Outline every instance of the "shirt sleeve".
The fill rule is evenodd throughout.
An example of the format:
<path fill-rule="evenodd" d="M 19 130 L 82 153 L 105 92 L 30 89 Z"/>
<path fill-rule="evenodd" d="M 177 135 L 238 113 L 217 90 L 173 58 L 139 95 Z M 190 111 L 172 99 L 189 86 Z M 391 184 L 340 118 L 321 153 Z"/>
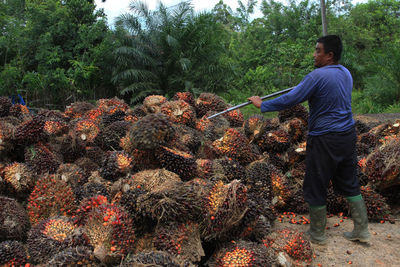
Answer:
<path fill-rule="evenodd" d="M 297 104 L 301 103 L 310 98 L 315 90 L 316 86 L 316 82 L 309 73 L 294 89 L 287 93 L 281 96 L 274 99 L 262 102 L 261 107 L 261 112 L 266 112 L 277 111 L 289 108 Z"/>

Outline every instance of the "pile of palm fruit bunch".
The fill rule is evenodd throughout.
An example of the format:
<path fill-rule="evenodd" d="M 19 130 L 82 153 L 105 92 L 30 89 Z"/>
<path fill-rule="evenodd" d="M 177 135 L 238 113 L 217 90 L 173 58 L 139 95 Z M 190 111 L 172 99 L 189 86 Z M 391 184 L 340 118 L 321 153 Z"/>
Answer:
<path fill-rule="evenodd" d="M 139 106 L 131 107 L 119 98 L 101 99 L 93 103 L 76 102 L 66 107 L 64 111 L 42 109 L 34 113 L 24 106 L 11 103 L 7 97 L 0 97 L 0 266 L 34 265 L 59 266 L 265 266 L 282 265 L 282 257 L 291 262 L 309 264 L 313 253 L 305 236 L 292 230 L 274 231 L 273 226 L 278 214 L 283 212 L 308 213 L 301 186 L 304 178 L 308 111 L 302 104 L 280 112 L 276 118 L 267 118 L 259 114 L 245 118 L 238 109 L 210 119 L 211 115 L 232 107 L 214 93 L 202 93 L 196 98 L 190 92 L 179 92 L 170 99 L 160 95 L 147 96 Z M 398 123 L 378 125 L 372 129 L 357 121 L 358 140 L 357 145 L 359 174 L 370 220 L 390 220 L 390 205 L 398 199 L 399 167 Z M 335 194 L 332 185 L 328 193 L 328 208 L 330 213 L 349 212 L 345 200 Z"/>

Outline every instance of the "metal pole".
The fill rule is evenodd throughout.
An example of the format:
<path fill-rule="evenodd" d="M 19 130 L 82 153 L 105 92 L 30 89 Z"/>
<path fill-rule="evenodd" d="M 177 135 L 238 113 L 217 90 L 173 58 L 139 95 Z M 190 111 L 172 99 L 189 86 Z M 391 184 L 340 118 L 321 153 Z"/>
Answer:
<path fill-rule="evenodd" d="M 248 105 L 253 103 L 250 101 L 243 103 L 227 109 L 223 111 L 212 115 L 207 118 L 208 119 L 210 119 L 218 116 L 231 111 Z M 261 97 L 262 100 L 276 96 L 290 91 L 296 87 L 291 87 L 268 95 Z"/>

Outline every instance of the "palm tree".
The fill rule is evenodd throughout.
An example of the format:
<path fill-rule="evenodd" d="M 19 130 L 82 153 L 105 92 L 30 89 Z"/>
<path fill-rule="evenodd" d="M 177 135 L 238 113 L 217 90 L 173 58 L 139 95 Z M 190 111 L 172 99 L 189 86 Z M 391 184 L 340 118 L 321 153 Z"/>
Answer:
<path fill-rule="evenodd" d="M 225 44 L 221 41 L 225 31 L 221 24 L 217 23 L 211 13 L 205 13 L 195 14 L 191 2 L 186 1 L 171 7 L 166 7 L 161 2 L 155 11 L 150 11 L 143 1 L 132 1 L 129 8 L 134 14 L 125 14 L 118 17 L 116 24 L 116 32 L 123 44 L 114 51 L 115 63 L 113 82 L 121 88 L 120 94 L 130 97 L 131 103 L 136 103 L 148 95 L 153 94 L 159 94 L 170 96 L 179 91 L 190 91 L 197 93 L 204 91 L 210 91 L 214 92 L 225 88 L 226 81 L 229 76 L 229 67 L 221 63 L 221 57 L 225 51 Z"/>

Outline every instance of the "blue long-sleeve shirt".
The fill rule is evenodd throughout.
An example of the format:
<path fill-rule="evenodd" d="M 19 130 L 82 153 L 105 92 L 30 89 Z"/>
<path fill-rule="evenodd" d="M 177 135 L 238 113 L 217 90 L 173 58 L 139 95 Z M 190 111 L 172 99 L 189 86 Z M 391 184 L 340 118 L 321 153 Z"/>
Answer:
<path fill-rule="evenodd" d="M 308 100 L 309 106 L 309 117 L 308 121 L 309 135 L 313 136 L 322 135 L 331 132 L 340 132 L 348 130 L 354 126 L 354 121 L 351 106 L 351 95 L 353 84 L 353 80 L 349 71 L 343 65 L 329 65 L 316 69 L 310 73 L 292 90 L 288 93 L 272 100 L 262 102 L 261 108 L 261 112 L 277 111 L 289 108 L 304 101 Z"/>

